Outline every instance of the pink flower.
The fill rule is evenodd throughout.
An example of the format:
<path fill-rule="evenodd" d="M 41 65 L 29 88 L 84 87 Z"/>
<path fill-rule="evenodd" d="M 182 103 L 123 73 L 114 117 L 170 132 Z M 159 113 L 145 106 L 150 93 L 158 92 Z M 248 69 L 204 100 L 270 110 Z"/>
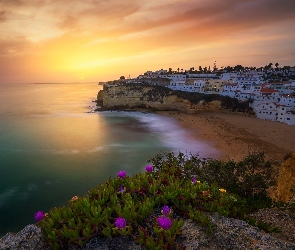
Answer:
<path fill-rule="evenodd" d="M 123 178 L 126 177 L 126 171 L 119 171 L 117 174 L 117 175 L 119 178 Z"/>
<path fill-rule="evenodd" d="M 153 171 L 153 167 L 151 166 L 146 166 L 146 171 L 148 172 L 152 172 Z"/>
<path fill-rule="evenodd" d="M 193 184 L 196 184 L 196 178 L 193 177 L 191 180 Z"/>
<path fill-rule="evenodd" d="M 126 192 L 125 191 L 125 188 L 121 186 L 120 187 L 119 192 L 122 193 Z"/>
<path fill-rule="evenodd" d="M 45 215 L 43 211 L 39 211 L 35 213 L 34 217 L 36 222 L 38 222 L 44 219 L 45 217 Z"/>
<path fill-rule="evenodd" d="M 160 217 L 156 220 L 158 220 L 158 223 L 161 228 L 165 230 L 168 230 L 172 225 L 172 220 L 168 218 L 164 215 L 163 217 Z"/>
<path fill-rule="evenodd" d="M 118 229 L 122 229 L 126 227 L 126 222 L 125 218 L 119 217 L 115 220 L 115 224 Z"/>
<path fill-rule="evenodd" d="M 165 205 L 163 208 L 162 213 L 163 215 L 167 216 L 170 212 L 170 208 L 169 207 Z"/>

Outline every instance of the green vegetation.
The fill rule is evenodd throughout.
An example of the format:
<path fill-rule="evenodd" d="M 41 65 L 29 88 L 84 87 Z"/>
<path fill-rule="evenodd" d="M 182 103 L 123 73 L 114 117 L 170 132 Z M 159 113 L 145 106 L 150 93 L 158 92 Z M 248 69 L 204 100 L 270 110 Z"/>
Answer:
<path fill-rule="evenodd" d="M 204 227 L 210 234 L 214 229 L 214 225 L 207 216 L 207 212 L 217 212 L 221 215 L 245 220 L 267 231 L 277 232 L 278 229 L 249 217 L 250 213 L 260 208 L 273 206 L 271 199 L 267 197 L 266 190 L 272 183 L 270 176 L 271 165 L 264 159 L 263 153 L 250 155 L 240 162 L 230 161 L 226 162 L 189 155 L 169 153 L 165 155 L 158 154 L 149 161 L 154 165 L 146 167 L 147 172 L 137 174 L 132 177 L 126 176 L 126 171 L 120 171 L 117 178 L 110 178 L 98 186 L 92 189 L 83 197 L 73 197 L 67 206 L 52 209 L 37 225 L 41 227 L 43 235 L 53 249 L 67 249 L 70 244 L 85 245 L 92 237 L 115 237 L 119 235 L 132 236 L 136 241 L 147 249 L 182 249 L 181 245 L 177 242 L 177 238 L 181 231 L 184 220 L 189 218 Z"/>
<path fill-rule="evenodd" d="M 177 91 L 173 91 L 173 94 L 188 100 L 192 103 L 195 104 L 199 103 L 200 101 L 204 101 L 204 103 L 208 103 L 214 101 L 220 101 L 221 105 L 224 109 L 228 109 L 234 112 L 236 112 L 234 111 L 246 113 L 253 114 L 253 110 L 250 106 L 249 108 L 249 103 L 253 102 L 253 99 L 250 98 L 249 100 L 245 101 L 240 101 L 236 98 L 234 98 L 227 96 L 222 96 L 218 94 L 206 94 L 193 92 Z"/>

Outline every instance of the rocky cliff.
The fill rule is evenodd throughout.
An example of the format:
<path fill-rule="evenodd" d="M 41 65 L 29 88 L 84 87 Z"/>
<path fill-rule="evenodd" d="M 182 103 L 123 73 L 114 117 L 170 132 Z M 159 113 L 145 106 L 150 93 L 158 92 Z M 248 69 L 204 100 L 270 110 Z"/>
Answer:
<path fill-rule="evenodd" d="M 100 91 L 97 96 L 97 103 L 104 109 L 126 109 L 143 108 L 161 110 L 176 110 L 189 113 L 194 113 L 201 110 L 217 110 L 221 108 L 220 101 L 213 101 L 208 103 L 201 101 L 195 104 L 186 99 L 179 97 L 173 93 L 173 91 L 167 88 L 159 86 L 147 85 L 139 85 L 131 84 L 129 85 L 117 85 L 109 86 L 105 85 L 103 90 Z"/>
<path fill-rule="evenodd" d="M 289 201 L 292 197 L 292 193 L 290 190 L 295 184 L 295 153 L 294 153 L 281 165 L 279 173 L 277 191 L 277 199 L 285 202 Z"/>

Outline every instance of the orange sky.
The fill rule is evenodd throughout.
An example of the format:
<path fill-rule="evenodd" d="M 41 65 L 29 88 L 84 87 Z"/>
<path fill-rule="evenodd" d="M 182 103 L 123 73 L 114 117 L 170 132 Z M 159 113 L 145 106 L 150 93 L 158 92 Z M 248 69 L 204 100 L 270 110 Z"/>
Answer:
<path fill-rule="evenodd" d="M 217 67 L 241 64 L 245 66 L 254 66 L 258 67 L 277 62 L 282 66 L 286 65 L 295 66 L 295 1 L 291 0 L 154 0 L 70 0 L 0 0 L 0 83 L 29 82 L 62 82 L 101 81 L 117 79 L 122 75 L 134 77 L 148 70 L 166 69 L 170 67 L 174 69 L 180 68 L 184 69 L 213 66 L 214 61 L 217 60 Z"/>

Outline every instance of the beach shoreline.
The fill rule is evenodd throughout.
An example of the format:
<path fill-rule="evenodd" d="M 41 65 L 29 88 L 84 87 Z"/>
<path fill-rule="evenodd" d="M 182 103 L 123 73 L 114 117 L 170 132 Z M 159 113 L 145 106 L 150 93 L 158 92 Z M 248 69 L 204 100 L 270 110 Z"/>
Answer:
<path fill-rule="evenodd" d="M 240 161 L 246 156 L 253 152 L 264 152 L 267 158 L 268 159 L 278 163 L 282 162 L 284 158 L 288 153 L 295 152 L 295 127 L 284 123 L 262 120 L 255 117 L 251 117 L 241 114 L 229 112 L 211 111 L 204 111 L 194 114 L 190 114 L 177 111 L 157 111 L 157 114 L 172 117 L 177 119 L 181 127 L 187 129 L 195 139 L 199 139 L 207 141 L 220 152 L 220 160 L 231 160 Z"/>

